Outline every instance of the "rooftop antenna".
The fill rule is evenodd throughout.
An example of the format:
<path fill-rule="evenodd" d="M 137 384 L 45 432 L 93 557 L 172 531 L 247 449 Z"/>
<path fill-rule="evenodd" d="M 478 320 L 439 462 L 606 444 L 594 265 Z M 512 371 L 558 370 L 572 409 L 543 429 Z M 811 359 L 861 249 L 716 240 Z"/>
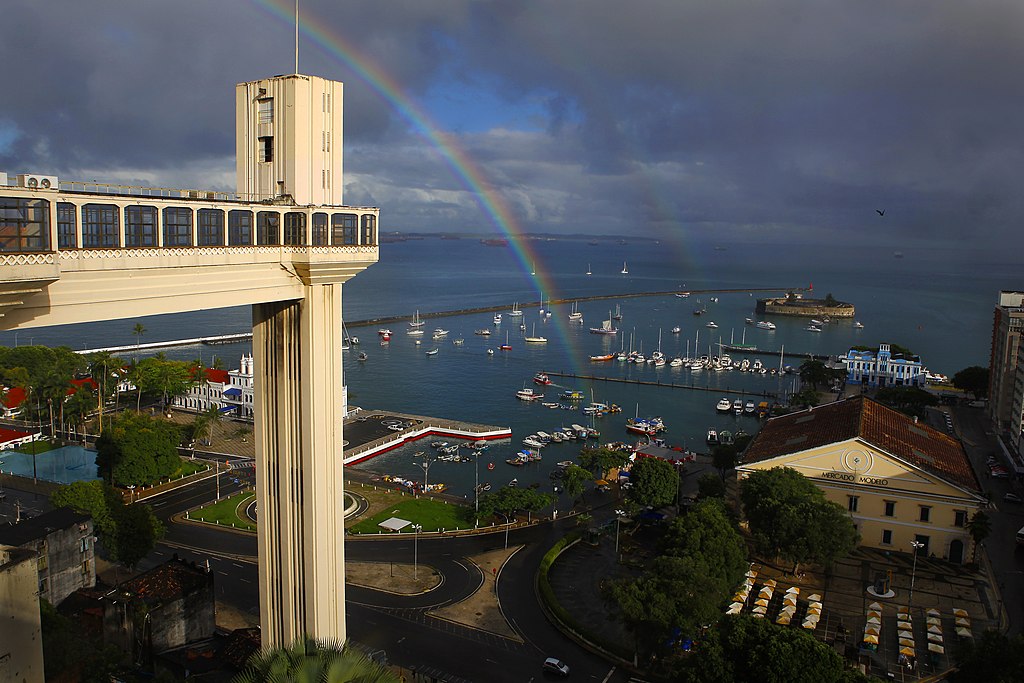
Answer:
<path fill-rule="evenodd" d="M 294 73 L 299 74 L 299 0 L 295 0 L 295 68 Z"/>

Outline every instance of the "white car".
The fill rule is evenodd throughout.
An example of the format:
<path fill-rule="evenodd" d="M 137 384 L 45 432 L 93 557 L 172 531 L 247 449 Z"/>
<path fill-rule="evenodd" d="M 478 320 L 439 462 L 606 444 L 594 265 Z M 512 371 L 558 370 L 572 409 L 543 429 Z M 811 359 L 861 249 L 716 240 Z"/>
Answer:
<path fill-rule="evenodd" d="M 565 663 L 558 659 L 549 657 L 545 659 L 542 667 L 545 672 L 550 672 L 558 675 L 562 677 L 567 677 L 569 674 L 569 668 Z"/>
<path fill-rule="evenodd" d="M 1009 492 L 1003 495 L 1003 499 L 1004 501 L 1017 504 L 1024 502 L 1024 498 L 1017 494 Z"/>

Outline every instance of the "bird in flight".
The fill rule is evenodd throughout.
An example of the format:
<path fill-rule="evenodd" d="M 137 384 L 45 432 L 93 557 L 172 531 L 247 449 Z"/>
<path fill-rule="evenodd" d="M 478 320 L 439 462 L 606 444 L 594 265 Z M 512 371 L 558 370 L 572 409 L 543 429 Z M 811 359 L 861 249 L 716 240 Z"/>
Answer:
<path fill-rule="evenodd" d="M 884 216 L 885 214 L 885 210 L 882 210 L 876 209 L 876 211 L 880 216 Z"/>

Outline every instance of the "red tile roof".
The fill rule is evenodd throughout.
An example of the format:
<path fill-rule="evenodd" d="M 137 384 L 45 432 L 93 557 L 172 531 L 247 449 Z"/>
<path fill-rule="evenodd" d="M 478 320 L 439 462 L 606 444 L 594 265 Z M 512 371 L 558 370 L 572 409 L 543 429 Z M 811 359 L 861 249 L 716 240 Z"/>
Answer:
<path fill-rule="evenodd" d="M 8 409 L 13 409 L 18 407 L 25 399 L 27 394 L 24 388 L 20 387 L 11 387 L 3 394 L 3 404 Z"/>
<path fill-rule="evenodd" d="M 207 368 L 205 371 L 207 381 L 225 384 L 229 384 L 230 380 L 229 372 L 225 370 L 219 369 Z"/>
<path fill-rule="evenodd" d="M 752 463 L 857 438 L 883 451 L 959 486 L 977 492 L 982 491 L 965 451 L 958 440 L 866 397 L 856 397 L 768 420 L 744 453 L 743 462 Z"/>
<path fill-rule="evenodd" d="M 80 388 L 87 385 L 91 392 L 95 392 L 98 388 L 98 383 L 90 377 L 80 379 L 72 379 L 70 383 L 74 385 L 68 389 L 66 393 L 67 396 L 71 396 Z"/>
<path fill-rule="evenodd" d="M 204 569 L 176 557 L 142 574 L 119 585 L 117 590 L 129 593 L 148 602 L 165 602 L 174 600 L 190 594 L 207 583 L 211 578 Z"/>
<path fill-rule="evenodd" d="M 0 445 L 30 436 L 31 433 L 4 428 L 0 427 Z"/>

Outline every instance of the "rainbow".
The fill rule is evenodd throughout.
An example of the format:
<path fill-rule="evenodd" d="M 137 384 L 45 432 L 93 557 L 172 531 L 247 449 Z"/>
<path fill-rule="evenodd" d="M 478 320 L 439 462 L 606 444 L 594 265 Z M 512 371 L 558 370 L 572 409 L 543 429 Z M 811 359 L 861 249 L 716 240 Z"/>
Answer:
<path fill-rule="evenodd" d="M 522 231 L 509 207 L 499 192 L 492 187 L 482 169 L 459 146 L 453 137 L 440 131 L 423 109 L 402 91 L 400 84 L 368 56 L 360 53 L 355 44 L 330 28 L 328 22 L 301 8 L 299 28 L 301 34 L 311 40 L 328 54 L 346 66 L 362 81 L 392 106 L 394 110 L 434 147 L 454 174 L 475 197 L 481 208 L 501 234 L 508 240 L 524 273 L 535 272 L 531 280 L 538 298 L 560 299 L 559 291 L 542 260 L 522 235 Z M 294 27 L 294 4 L 285 0 L 253 0 L 254 4 L 264 10 L 272 17 L 290 27 Z M 559 315 L 552 318 L 566 349 L 571 348 L 567 316 Z"/>

